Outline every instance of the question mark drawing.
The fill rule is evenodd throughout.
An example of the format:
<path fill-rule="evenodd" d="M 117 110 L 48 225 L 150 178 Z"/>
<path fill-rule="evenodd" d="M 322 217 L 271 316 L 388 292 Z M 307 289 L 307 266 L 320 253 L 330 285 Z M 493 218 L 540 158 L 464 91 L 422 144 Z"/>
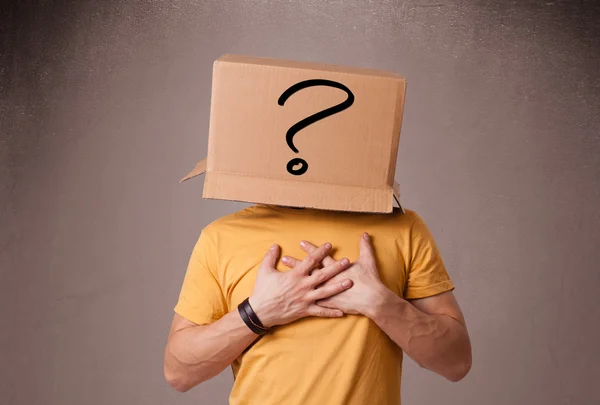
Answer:
<path fill-rule="evenodd" d="M 285 90 L 278 100 L 278 105 L 283 106 L 289 97 L 299 91 L 309 87 L 318 86 L 325 86 L 340 89 L 346 92 L 348 96 L 347 99 L 339 104 L 316 113 L 298 122 L 288 129 L 286 136 L 286 142 L 292 151 L 299 153 L 298 149 L 294 146 L 293 138 L 301 130 L 318 121 L 338 113 L 350 107 L 354 102 L 354 95 L 346 86 L 338 82 L 322 79 L 312 79 L 297 83 Z M 293 175 L 303 175 L 308 169 L 308 164 L 304 159 L 298 158 L 294 158 L 287 163 L 287 171 Z M 293 168 L 300 163 L 301 167 L 297 169 Z"/>

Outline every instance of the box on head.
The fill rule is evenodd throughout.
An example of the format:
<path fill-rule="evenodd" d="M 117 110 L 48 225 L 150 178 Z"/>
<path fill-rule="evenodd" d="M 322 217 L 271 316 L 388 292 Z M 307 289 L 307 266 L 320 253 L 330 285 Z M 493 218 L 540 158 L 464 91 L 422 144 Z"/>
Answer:
<path fill-rule="evenodd" d="M 179 182 L 205 173 L 203 198 L 217 199 L 342 211 L 392 213 L 394 197 L 400 208 L 398 184 L 394 180 L 407 81 L 402 76 L 387 71 L 267 58 L 232 55 L 225 55 L 214 62 L 207 157 Z"/>

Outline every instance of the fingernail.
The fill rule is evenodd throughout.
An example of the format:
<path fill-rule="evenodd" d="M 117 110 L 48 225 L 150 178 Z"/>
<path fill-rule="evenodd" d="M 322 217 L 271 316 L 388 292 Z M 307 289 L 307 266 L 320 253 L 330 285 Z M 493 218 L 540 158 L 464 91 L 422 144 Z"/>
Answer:
<path fill-rule="evenodd" d="M 349 262 L 350 261 L 346 258 L 345 258 L 341 260 L 341 264 L 342 266 L 346 266 Z"/>
<path fill-rule="evenodd" d="M 363 237 L 365 240 L 369 240 L 369 236 L 368 233 L 364 232 L 366 233 L 363 233 Z"/>
<path fill-rule="evenodd" d="M 274 251 L 276 249 L 277 245 L 275 244 L 273 244 L 270 249 L 272 251 Z"/>
<path fill-rule="evenodd" d="M 325 247 L 326 249 L 330 249 L 332 247 L 331 243 L 325 243 Z"/>
<path fill-rule="evenodd" d="M 282 258 L 282 261 L 287 263 L 290 260 L 289 257 L 285 256 Z"/>
<path fill-rule="evenodd" d="M 306 244 L 306 242 L 305 241 L 301 241 L 300 244 L 303 248 Z"/>
<path fill-rule="evenodd" d="M 351 286 L 352 284 L 350 280 L 345 280 L 342 282 L 342 286 L 345 288 L 347 288 Z"/>
<path fill-rule="evenodd" d="M 337 317 L 341 317 L 345 314 L 343 312 L 339 311 L 337 313 L 336 311 L 336 315 Z"/>

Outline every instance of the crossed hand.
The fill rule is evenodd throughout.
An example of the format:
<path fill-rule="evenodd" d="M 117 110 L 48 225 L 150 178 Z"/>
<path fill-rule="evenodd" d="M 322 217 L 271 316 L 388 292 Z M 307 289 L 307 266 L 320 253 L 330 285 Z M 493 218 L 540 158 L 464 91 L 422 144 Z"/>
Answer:
<path fill-rule="evenodd" d="M 347 314 L 365 314 L 370 306 L 377 297 L 378 293 L 384 286 L 380 279 L 376 265 L 374 254 L 369 235 L 365 232 L 360 239 L 360 254 L 358 259 L 354 262 L 345 270 L 316 288 L 326 287 L 333 284 L 339 282 L 344 279 L 348 279 L 352 281 L 352 287 L 344 291 L 330 297 L 316 301 L 317 305 L 327 308 L 338 309 Z M 286 266 L 293 268 L 299 265 L 301 261 L 295 258 L 286 256 L 281 259 Z M 304 241 L 300 242 L 301 248 L 308 254 L 315 252 L 318 248 L 310 242 Z M 322 262 L 322 266 L 328 266 L 336 262 L 331 256 L 327 255 Z"/>
<path fill-rule="evenodd" d="M 250 303 L 263 325 L 267 327 L 286 324 L 307 316 L 330 317 L 338 317 L 347 314 L 366 314 L 386 288 L 380 280 L 369 235 L 365 233 L 360 237 L 360 256 L 354 263 L 345 258 L 336 262 L 329 253 L 332 247 L 328 242 L 318 247 L 307 241 L 301 241 L 300 246 L 308 255 L 302 260 L 288 256 L 282 257 L 282 262 L 293 270 L 286 272 L 277 271 L 275 265 L 280 254 L 279 245 L 273 245 L 264 258 L 259 268 Z"/>

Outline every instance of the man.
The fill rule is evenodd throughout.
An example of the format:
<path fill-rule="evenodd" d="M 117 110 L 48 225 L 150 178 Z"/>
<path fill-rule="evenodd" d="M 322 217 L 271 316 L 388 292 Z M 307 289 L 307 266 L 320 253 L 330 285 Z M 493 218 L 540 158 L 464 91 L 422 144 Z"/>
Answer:
<path fill-rule="evenodd" d="M 204 229 L 193 251 L 177 305 L 165 353 L 165 378 L 177 390 L 183 392 L 215 376 L 231 364 L 235 378 L 229 404 L 268 405 L 399 405 L 402 356 L 404 351 L 420 365 L 452 381 L 460 381 L 471 367 L 471 347 L 463 316 L 452 292 L 454 287 L 448 275 L 435 242 L 424 222 L 414 211 L 395 209 L 392 214 L 369 214 L 293 208 L 258 204 L 217 220 Z"/>

